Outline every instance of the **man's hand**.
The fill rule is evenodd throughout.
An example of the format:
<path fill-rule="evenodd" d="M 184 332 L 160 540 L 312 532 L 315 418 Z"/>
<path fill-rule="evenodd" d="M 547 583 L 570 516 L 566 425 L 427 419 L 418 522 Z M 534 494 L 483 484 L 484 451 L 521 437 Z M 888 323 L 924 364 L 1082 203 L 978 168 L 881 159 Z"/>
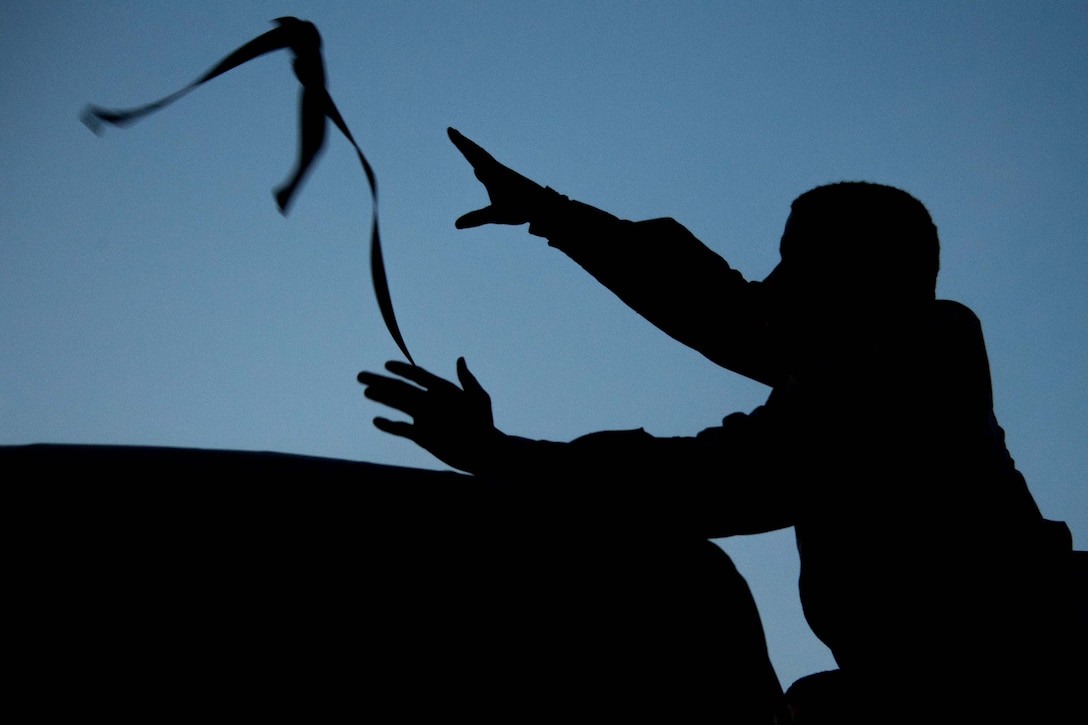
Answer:
<path fill-rule="evenodd" d="M 386 370 L 406 380 L 360 371 L 357 380 L 366 386 L 365 397 L 404 412 L 412 418 L 411 423 L 378 417 L 374 419 L 375 427 L 385 432 L 410 439 L 452 467 L 474 473 L 487 464 L 504 435 L 494 427 L 490 397 L 468 369 L 463 358 L 457 360 L 457 371 L 460 387 L 417 366 L 397 361 L 386 362 Z"/>
<path fill-rule="evenodd" d="M 476 176 L 485 186 L 491 202 L 489 206 L 470 212 L 457 219 L 455 225 L 459 230 L 491 223 L 517 225 L 531 222 L 534 210 L 540 205 L 545 195 L 545 188 L 497 162 L 488 152 L 453 128 L 448 128 L 448 136 L 472 166 Z"/>

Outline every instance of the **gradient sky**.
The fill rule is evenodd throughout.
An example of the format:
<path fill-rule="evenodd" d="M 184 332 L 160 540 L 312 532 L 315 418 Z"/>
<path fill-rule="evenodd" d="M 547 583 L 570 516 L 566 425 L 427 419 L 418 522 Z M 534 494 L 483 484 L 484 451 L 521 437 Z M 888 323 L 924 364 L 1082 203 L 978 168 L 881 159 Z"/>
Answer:
<path fill-rule="evenodd" d="M 270 196 L 295 162 L 297 85 L 285 53 L 267 56 L 227 74 L 135 126 L 96 138 L 77 119 L 85 103 L 124 107 L 145 103 L 183 86 L 282 14 L 312 20 L 323 34 L 330 92 L 378 174 L 387 269 L 401 328 L 417 362 L 447 376 L 461 354 L 493 396 L 498 426 L 518 435 L 563 440 L 594 430 L 641 427 L 657 435 L 689 435 L 764 401 L 768 389 L 719 368 L 652 328 L 563 255 L 516 227 L 455 231 L 454 218 L 486 203 L 486 195 L 444 133 L 451 124 L 530 178 L 629 219 L 673 216 L 752 279 L 770 272 L 791 199 L 817 184 L 866 179 L 905 188 L 928 205 L 944 245 L 938 296 L 964 302 L 981 317 L 989 349 L 998 419 L 1046 517 L 1069 521 L 1078 548 L 1088 548 L 1088 292 L 1088 82 L 1088 4 L 1081 2 L 246 2 L 4 1 L 0 6 L 0 444 L 80 442 L 275 450 L 433 468 L 442 466 L 407 441 L 382 435 L 369 422 L 383 410 L 363 399 L 354 374 L 399 356 L 380 321 L 365 262 L 369 204 L 364 180 L 348 144 L 335 134 L 285 220 Z M 782 683 L 834 664 L 803 622 L 796 591 L 797 561 L 791 531 L 721 541 L 753 587 Z"/>

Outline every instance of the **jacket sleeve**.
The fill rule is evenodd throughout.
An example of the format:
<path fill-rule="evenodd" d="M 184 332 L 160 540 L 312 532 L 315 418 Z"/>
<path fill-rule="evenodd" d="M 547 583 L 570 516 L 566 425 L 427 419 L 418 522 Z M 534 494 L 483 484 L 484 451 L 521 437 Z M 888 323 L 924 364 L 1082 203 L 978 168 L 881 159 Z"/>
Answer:
<path fill-rule="evenodd" d="M 558 520 L 580 522 L 590 529 L 619 533 L 640 534 L 671 532 L 710 538 L 766 532 L 794 524 L 796 495 L 793 490 L 797 477 L 787 469 L 793 462 L 777 452 L 775 423 L 762 407 L 751 414 L 737 413 L 693 437 L 656 438 L 641 429 L 597 432 L 563 443 L 507 437 L 503 454 L 491 461 L 487 470 L 478 473 L 514 488 L 531 511 L 555 510 Z"/>
<path fill-rule="evenodd" d="M 718 365 L 774 387 L 783 378 L 770 345 L 759 300 L 759 282 L 749 282 L 675 220 L 667 218 L 636 222 L 623 220 L 588 205 L 572 201 L 549 189 L 547 202 L 529 229 L 530 233 L 547 238 L 550 245 L 564 252 L 637 312 L 668 335 L 699 352 Z"/>

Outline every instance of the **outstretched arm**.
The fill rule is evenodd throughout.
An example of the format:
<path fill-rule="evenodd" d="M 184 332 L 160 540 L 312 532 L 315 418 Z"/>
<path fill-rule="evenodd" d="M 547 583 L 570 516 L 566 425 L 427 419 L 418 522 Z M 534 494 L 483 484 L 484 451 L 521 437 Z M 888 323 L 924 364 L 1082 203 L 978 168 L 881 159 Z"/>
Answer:
<path fill-rule="evenodd" d="M 411 422 L 376 418 L 374 423 L 380 430 L 410 439 L 452 467 L 509 484 L 528 506 L 542 506 L 570 520 L 580 520 L 608 530 L 678 530 L 708 538 L 773 530 L 793 524 L 795 495 L 787 489 L 796 478 L 782 468 L 793 464 L 777 453 L 781 437 L 773 418 L 760 411 L 752 415 L 736 414 L 693 437 L 657 438 L 640 429 L 593 433 L 566 443 L 526 439 L 501 433 L 493 424 L 490 398 L 460 358 L 456 366 L 460 386 L 420 368 L 393 360 L 385 366 L 390 375 L 361 372 L 357 379 L 366 386 L 365 396 L 409 415 Z"/>
<path fill-rule="evenodd" d="M 633 223 L 567 198 L 524 177 L 495 160 L 492 155 L 454 129 L 449 129 L 450 139 L 469 162 L 490 196 L 490 206 L 462 215 L 455 224 L 462 229 L 489 223 L 528 224 L 530 233 L 547 238 L 550 245 L 563 251 L 646 319 L 666 333 L 724 367 L 774 387 L 782 378 L 759 304 L 759 283 L 750 283 L 676 221 L 666 218 Z"/>

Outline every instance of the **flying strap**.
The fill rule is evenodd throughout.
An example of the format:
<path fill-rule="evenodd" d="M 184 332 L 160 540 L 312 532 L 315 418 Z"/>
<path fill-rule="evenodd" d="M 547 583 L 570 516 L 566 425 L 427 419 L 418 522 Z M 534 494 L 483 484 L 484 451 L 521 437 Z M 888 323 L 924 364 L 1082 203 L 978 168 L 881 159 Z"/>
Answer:
<path fill-rule="evenodd" d="M 330 119 L 353 146 L 368 181 L 372 202 L 370 261 L 372 281 L 382 318 L 392 338 L 409 362 L 414 363 L 404 341 L 394 314 L 381 248 L 377 210 L 377 184 L 373 169 L 353 137 L 326 88 L 324 63 L 321 51 L 321 38 L 314 24 L 292 17 L 281 17 L 272 21 L 276 27 L 241 46 L 189 85 L 161 99 L 145 105 L 125 110 L 111 110 L 89 104 L 80 118 L 95 134 L 101 134 L 103 123 L 124 127 L 170 104 L 204 83 L 248 61 L 273 51 L 286 48 L 294 54 L 293 69 L 302 86 L 299 157 L 291 177 L 273 192 L 280 213 L 286 214 L 295 193 L 325 142 L 326 120 Z"/>

